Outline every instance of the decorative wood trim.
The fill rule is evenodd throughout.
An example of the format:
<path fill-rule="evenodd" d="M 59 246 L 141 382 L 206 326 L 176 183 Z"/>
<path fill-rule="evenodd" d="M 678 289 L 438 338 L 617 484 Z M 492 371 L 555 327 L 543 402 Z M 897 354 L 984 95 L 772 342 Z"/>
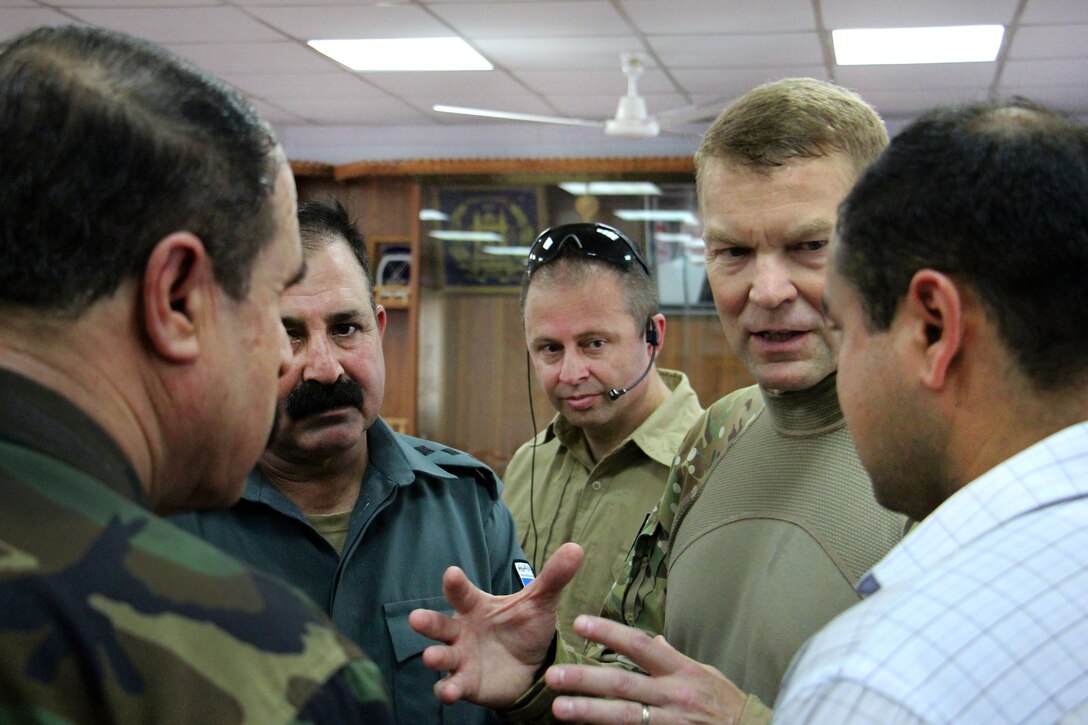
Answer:
<path fill-rule="evenodd" d="M 325 179 L 335 179 L 335 165 L 320 162 L 308 161 L 299 161 L 293 160 L 289 162 L 291 170 L 296 178 L 301 177 Z"/>
<path fill-rule="evenodd" d="M 507 174 L 598 174 L 694 173 L 694 164 L 691 156 L 675 157 L 572 158 L 484 159 L 416 159 L 381 161 L 360 161 L 333 167 L 332 177 L 339 181 L 361 177 L 390 176 L 494 175 Z"/>

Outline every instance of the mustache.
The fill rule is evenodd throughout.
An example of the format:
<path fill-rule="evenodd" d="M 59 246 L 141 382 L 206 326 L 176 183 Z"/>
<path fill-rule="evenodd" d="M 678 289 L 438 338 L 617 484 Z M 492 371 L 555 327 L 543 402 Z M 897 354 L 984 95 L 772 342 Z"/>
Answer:
<path fill-rule="evenodd" d="M 342 377 L 330 384 L 324 384 L 313 380 L 303 381 L 290 392 L 286 399 L 284 408 L 286 415 L 292 419 L 297 420 L 338 408 L 345 407 L 361 408 L 364 398 L 363 391 L 358 382 L 346 377 Z"/>

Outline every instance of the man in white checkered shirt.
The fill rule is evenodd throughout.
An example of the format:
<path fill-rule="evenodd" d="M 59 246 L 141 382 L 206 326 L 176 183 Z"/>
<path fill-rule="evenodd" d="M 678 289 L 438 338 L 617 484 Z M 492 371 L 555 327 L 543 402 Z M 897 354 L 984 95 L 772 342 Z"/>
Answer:
<path fill-rule="evenodd" d="M 905 130 L 860 180 L 840 209 L 835 252 L 824 293 L 827 314 L 843 331 L 838 396 L 880 503 L 921 523 L 864 578 L 858 588 L 868 596 L 813 637 L 794 661 L 777 702 L 774 719 L 789 722 L 1088 722 L 1088 354 L 1088 129 L 1052 112 L 1022 100 L 934 111 Z"/>

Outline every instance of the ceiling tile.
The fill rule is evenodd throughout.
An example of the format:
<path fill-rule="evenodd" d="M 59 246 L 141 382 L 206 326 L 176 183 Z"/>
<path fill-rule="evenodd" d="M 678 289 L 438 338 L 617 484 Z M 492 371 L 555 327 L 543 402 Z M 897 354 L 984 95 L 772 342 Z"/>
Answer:
<path fill-rule="evenodd" d="M 1015 60 L 1029 60 L 1088 57 L 1088 24 L 1074 24 L 1059 26 L 1021 26 L 1014 34 L 1009 49 L 1009 58 Z"/>
<path fill-rule="evenodd" d="M 744 67 L 785 67 L 803 65 L 818 65 L 823 63 L 823 56 L 818 34 L 813 33 L 781 34 L 651 36 L 648 41 L 659 59 L 669 68 Z"/>
<path fill-rule="evenodd" d="M 219 6 L 224 4 L 218 0 L 58 0 L 48 3 L 59 9 L 70 8 L 163 8 L 211 6 Z"/>
<path fill-rule="evenodd" d="M 272 124 L 289 123 L 300 123 L 305 122 L 300 117 L 283 110 L 276 106 L 267 103 L 259 99 L 249 97 L 250 101 L 261 116 Z"/>
<path fill-rule="evenodd" d="M 777 0 L 761 2 L 746 0 L 670 0 L 666 2 L 659 0 L 620 0 L 620 4 L 644 34 L 684 35 L 798 31 L 815 30 L 815 17 L 809 0 Z"/>
<path fill-rule="evenodd" d="M 320 100 L 325 101 L 341 98 L 366 97 L 386 97 L 386 93 L 372 86 L 353 74 L 333 72 L 334 73 L 282 74 L 224 74 L 223 78 L 249 95 L 269 100 L 294 99 Z"/>
<path fill-rule="evenodd" d="M 724 98 L 736 96 L 748 91 L 758 85 L 788 77 L 811 77 L 823 80 L 828 80 L 827 70 L 822 66 L 800 66 L 788 68 L 757 68 L 745 69 L 741 68 L 725 69 L 677 69 L 672 74 L 689 94 Z"/>
<path fill-rule="evenodd" d="M 245 73 L 275 73 L 290 74 L 340 71 L 341 66 L 310 48 L 294 41 L 280 42 L 220 44 L 177 44 L 167 46 L 170 50 L 217 75 Z"/>
<path fill-rule="evenodd" d="M 873 90 L 861 94 L 867 102 L 874 106 L 883 118 L 899 118 L 916 116 L 920 109 L 927 109 L 938 105 L 982 101 L 988 96 L 986 89 L 974 88 L 976 89 L 956 89 L 908 91 L 891 91 Z"/>
<path fill-rule="evenodd" d="M 355 4 L 347 6 L 327 6 L 296 3 L 290 6 L 257 6 L 246 8 L 248 12 L 291 37 L 302 40 L 317 39 L 423 37 L 447 37 L 455 34 L 419 7 L 395 6 L 363 6 Z"/>
<path fill-rule="evenodd" d="M 877 91 L 915 91 L 951 89 L 956 90 L 987 89 L 993 80 L 997 69 L 997 63 L 973 63 L 904 65 L 836 66 L 836 78 L 840 84 L 859 91 L 864 97 L 866 89 Z"/>
<path fill-rule="evenodd" d="M 304 99 L 275 100 L 275 104 L 286 111 L 311 121 L 321 124 L 371 125 L 384 126 L 421 123 L 427 120 L 425 115 L 399 100 L 387 97 L 381 98 L 354 96 L 322 101 L 319 105 Z"/>
<path fill-rule="evenodd" d="M 73 19 L 55 11 L 43 8 L 11 7 L 0 8 L 0 38 L 8 38 L 42 25 L 57 25 L 74 23 Z"/>
<path fill-rule="evenodd" d="M 580 2 L 550 2 L 507 4 L 474 4 L 432 5 L 431 10 L 458 31 L 472 38 L 524 38 L 557 36 L 590 37 L 605 35 L 629 35 L 631 30 L 611 4 L 602 0 L 584 0 Z"/>
<path fill-rule="evenodd" d="M 1070 86 L 1080 86 L 1080 95 L 1088 99 L 1088 58 L 1072 59 L 1028 61 L 1008 61 L 1000 80 L 1001 87 L 1030 88 L 1040 88 Z"/>
<path fill-rule="evenodd" d="M 613 36 L 516 38 L 481 38 L 473 41 L 474 47 L 492 62 L 512 70 L 535 69 L 572 69 L 593 70 L 620 69 L 620 57 L 622 53 L 631 52 L 644 53 L 647 49 L 642 41 L 633 35 L 617 35 Z"/>
<path fill-rule="evenodd" d="M 1088 4 L 1082 0 L 1027 0 L 1024 12 L 1021 17 L 1021 24 L 1048 24 L 1057 25 L 1069 23 L 1088 23 Z"/>
<path fill-rule="evenodd" d="M 433 98 L 432 102 L 455 104 L 441 98 L 486 98 L 501 99 L 504 95 L 514 93 L 526 93 L 526 89 L 505 72 L 499 71 L 450 71 L 446 72 L 401 72 L 363 73 L 359 75 L 375 86 L 399 97 L 422 97 Z"/>
<path fill-rule="evenodd" d="M 85 22 L 142 37 L 158 43 L 262 41 L 283 40 L 282 36 L 237 9 L 228 7 L 173 8 L 144 8 L 136 11 L 128 9 L 102 8 L 72 9 L 71 13 Z"/>
<path fill-rule="evenodd" d="M 1014 0 L 958 0 L 951 2 L 944 0 L 912 0 L 908 3 L 900 0 L 822 0 L 821 6 L 825 29 L 939 26 L 982 24 L 1000 24 L 1007 25 L 1013 20 L 1018 2 Z"/>
<path fill-rule="evenodd" d="M 601 94 L 617 98 L 627 92 L 627 80 L 618 66 L 615 71 L 599 70 L 580 71 L 576 70 L 525 70 L 516 74 L 529 88 L 545 95 L 550 94 L 576 93 L 588 95 Z M 659 71 L 648 70 L 638 79 L 638 89 L 640 93 L 650 93 L 673 92 L 677 90 L 665 75 Z"/>

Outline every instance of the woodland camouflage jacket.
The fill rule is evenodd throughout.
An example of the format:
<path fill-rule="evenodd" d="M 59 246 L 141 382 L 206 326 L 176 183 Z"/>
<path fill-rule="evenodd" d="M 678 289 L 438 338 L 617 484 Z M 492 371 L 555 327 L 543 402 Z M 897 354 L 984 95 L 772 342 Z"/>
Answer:
<path fill-rule="evenodd" d="M 339 635 L 308 599 L 277 580 L 255 572 L 144 509 L 136 476 L 114 442 L 96 424 L 62 398 L 22 377 L 0 370 L 0 722 L 152 722 L 159 723 L 388 722 L 387 697 L 377 669 L 355 646 Z"/>

